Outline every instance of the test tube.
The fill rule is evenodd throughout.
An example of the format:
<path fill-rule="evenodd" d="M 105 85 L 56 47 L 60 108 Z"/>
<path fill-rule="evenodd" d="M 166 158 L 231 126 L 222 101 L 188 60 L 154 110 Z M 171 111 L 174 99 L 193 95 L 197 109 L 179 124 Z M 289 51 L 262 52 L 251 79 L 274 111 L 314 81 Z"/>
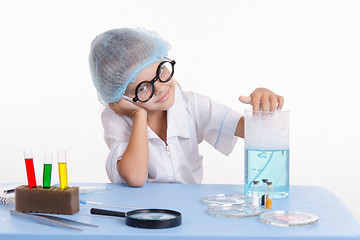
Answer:
<path fill-rule="evenodd" d="M 64 189 L 63 190 L 67 189 L 67 176 L 66 159 L 66 152 L 64 151 L 58 151 L 57 156 L 58 162 L 59 180 L 60 185 L 60 189 Z"/>
<path fill-rule="evenodd" d="M 257 181 L 253 181 L 251 189 L 251 205 L 255 206 L 259 206 L 259 187 L 258 183 L 260 182 Z"/>
<path fill-rule="evenodd" d="M 266 188 L 267 184 L 265 183 L 269 180 L 267 179 L 262 179 L 262 183 L 263 181 L 261 188 L 261 206 L 265 206 L 266 198 Z"/>
<path fill-rule="evenodd" d="M 44 156 L 44 160 L 43 177 L 43 188 L 50 188 L 51 182 L 52 163 L 53 159 L 53 154 L 51 153 L 45 153 Z"/>
<path fill-rule="evenodd" d="M 31 188 L 36 188 L 36 182 L 34 166 L 33 161 L 33 157 L 32 150 L 28 149 L 23 151 L 25 160 L 26 169 L 28 182 L 28 186 L 31 190 Z"/>
<path fill-rule="evenodd" d="M 266 182 L 267 186 L 266 187 L 266 200 L 265 205 L 266 209 L 272 209 L 273 192 L 273 189 L 272 182 Z"/>

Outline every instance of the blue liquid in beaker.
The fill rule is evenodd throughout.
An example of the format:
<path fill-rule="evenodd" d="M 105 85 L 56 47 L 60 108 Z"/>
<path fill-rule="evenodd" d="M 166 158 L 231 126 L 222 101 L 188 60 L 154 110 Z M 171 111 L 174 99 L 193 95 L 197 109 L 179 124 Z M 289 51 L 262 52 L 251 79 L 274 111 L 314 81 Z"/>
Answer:
<path fill-rule="evenodd" d="M 255 150 L 245 149 L 245 181 L 244 186 L 245 194 L 248 195 L 250 194 L 251 186 L 252 181 L 256 180 L 257 181 L 262 182 L 262 179 L 268 179 L 268 181 L 272 183 L 274 191 L 274 198 L 282 198 L 286 197 L 289 193 L 289 149 L 281 150 Z"/>

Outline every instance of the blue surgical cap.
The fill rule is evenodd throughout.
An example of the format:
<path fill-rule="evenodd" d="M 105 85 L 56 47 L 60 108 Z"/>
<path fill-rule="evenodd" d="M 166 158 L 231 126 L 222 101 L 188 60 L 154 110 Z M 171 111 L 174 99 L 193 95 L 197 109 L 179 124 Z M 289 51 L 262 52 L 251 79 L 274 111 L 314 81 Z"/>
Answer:
<path fill-rule="evenodd" d="M 162 58 L 166 57 L 170 48 L 170 44 L 161 38 L 159 34 L 142 28 L 121 28 L 107 31 L 97 36 L 92 42 L 89 59 L 89 64 L 93 82 L 97 91 L 100 102 L 107 103 L 117 102 L 124 94 L 129 83 L 134 82 L 139 73 L 146 68 L 158 61 Z"/>

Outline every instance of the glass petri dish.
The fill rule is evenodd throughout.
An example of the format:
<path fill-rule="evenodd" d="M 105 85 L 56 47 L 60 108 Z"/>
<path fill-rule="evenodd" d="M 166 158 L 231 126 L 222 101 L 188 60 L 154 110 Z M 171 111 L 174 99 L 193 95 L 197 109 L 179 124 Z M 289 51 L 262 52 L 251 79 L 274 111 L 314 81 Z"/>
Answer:
<path fill-rule="evenodd" d="M 217 194 L 213 195 L 209 195 L 202 197 L 201 201 L 205 204 L 212 206 L 214 206 L 222 204 L 244 204 L 245 202 L 245 198 L 243 194 Z"/>
<path fill-rule="evenodd" d="M 222 205 L 211 206 L 208 208 L 208 212 L 210 215 L 222 217 L 236 218 L 251 217 L 257 216 L 263 213 L 264 209 L 260 207 L 253 206 L 248 204 L 226 204 Z"/>
<path fill-rule="evenodd" d="M 260 215 L 260 221 L 261 221 L 267 224 L 286 227 L 297 226 L 310 225 L 316 223 L 319 219 L 319 217 L 313 214 L 303 212 L 291 211 L 269 211 L 271 212 L 266 212 Z"/>

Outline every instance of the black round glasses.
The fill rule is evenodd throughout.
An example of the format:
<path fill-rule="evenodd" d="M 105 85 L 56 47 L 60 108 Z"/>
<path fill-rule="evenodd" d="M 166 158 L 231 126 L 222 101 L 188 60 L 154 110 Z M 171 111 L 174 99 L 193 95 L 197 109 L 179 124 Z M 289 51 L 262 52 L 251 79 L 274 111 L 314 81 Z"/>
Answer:
<path fill-rule="evenodd" d="M 164 58 L 167 60 L 162 61 L 157 68 L 156 72 L 156 76 L 150 81 L 144 81 L 140 83 L 136 86 L 135 93 L 135 97 L 133 98 L 128 97 L 124 95 L 123 96 L 124 99 L 134 102 L 138 101 L 142 102 L 146 102 L 148 101 L 153 97 L 154 93 L 154 85 L 157 80 L 164 83 L 170 81 L 173 76 L 174 72 L 174 70 L 175 60 L 171 60 L 167 58 Z"/>

